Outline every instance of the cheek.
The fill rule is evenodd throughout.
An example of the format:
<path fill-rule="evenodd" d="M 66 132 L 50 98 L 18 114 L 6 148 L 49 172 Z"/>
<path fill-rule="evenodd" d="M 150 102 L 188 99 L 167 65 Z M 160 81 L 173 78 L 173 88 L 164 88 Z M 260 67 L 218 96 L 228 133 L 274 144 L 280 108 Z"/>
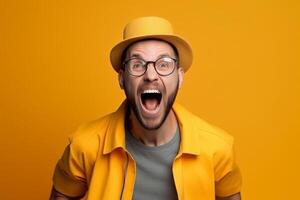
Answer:
<path fill-rule="evenodd" d="M 136 95 L 137 91 L 138 81 L 136 80 L 134 80 L 128 77 L 125 77 L 124 82 L 124 86 L 126 94 L 126 95 L 130 95 L 131 96 Z"/>
<path fill-rule="evenodd" d="M 168 95 L 173 94 L 178 88 L 178 86 L 179 80 L 177 75 L 171 78 L 172 79 L 167 79 L 164 81 L 166 89 L 166 94 Z"/>

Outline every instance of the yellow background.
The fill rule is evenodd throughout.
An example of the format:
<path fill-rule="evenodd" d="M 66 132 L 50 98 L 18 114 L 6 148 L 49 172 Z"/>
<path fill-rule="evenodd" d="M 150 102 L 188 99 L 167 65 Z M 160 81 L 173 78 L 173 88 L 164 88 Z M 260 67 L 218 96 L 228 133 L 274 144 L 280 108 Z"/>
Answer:
<path fill-rule="evenodd" d="M 184 85 L 179 94 L 178 101 L 199 116 L 231 133 L 235 137 L 237 159 L 243 174 L 244 181 L 242 194 L 244 200 L 278 200 L 298 198 L 299 176 L 300 105 L 299 56 L 299 1 L 270 1 L 258 0 L 236 1 L 231 0 L 215 1 L 188 0 L 180 1 L 141 1 L 131 0 L 116 1 L 34 0 L 0 0 L 0 7 L 0 153 L 0 199 L 10 200 L 23 199 L 47 199 L 51 188 L 51 179 L 56 162 L 61 155 L 67 142 L 67 138 L 81 123 L 91 120 L 115 110 L 124 98 L 123 92 L 119 89 L 116 75 L 109 63 L 109 52 L 111 47 L 120 40 L 123 27 L 129 20 L 141 16 L 155 15 L 167 18 L 174 26 L 176 32 L 188 39 L 194 50 L 195 59 L 192 67 L 185 77 Z"/>

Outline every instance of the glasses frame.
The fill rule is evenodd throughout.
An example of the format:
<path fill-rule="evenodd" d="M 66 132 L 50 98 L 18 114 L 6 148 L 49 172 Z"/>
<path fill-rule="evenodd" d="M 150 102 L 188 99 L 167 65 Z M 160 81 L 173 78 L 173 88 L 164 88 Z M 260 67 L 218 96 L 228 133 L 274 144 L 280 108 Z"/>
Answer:
<path fill-rule="evenodd" d="M 130 75 L 137 77 L 141 77 L 142 76 L 146 73 L 148 69 L 148 65 L 152 63 L 157 74 L 159 74 L 161 76 L 168 76 L 172 74 L 174 72 L 176 67 L 178 67 L 178 59 L 167 56 L 163 56 L 165 57 L 161 57 L 154 61 L 145 61 L 145 60 L 141 58 L 133 57 L 128 59 L 123 62 L 123 70 L 126 70 L 127 67 L 126 66 L 129 61 L 135 59 L 141 60 L 143 63 L 143 65 L 145 68 L 144 72 L 140 75 L 135 75 L 130 72 L 131 71 L 127 69 L 127 71 L 128 71 Z M 159 73 L 156 67 L 156 63 L 161 59 L 163 59 L 164 58 L 169 58 L 173 60 L 175 65 L 173 69 L 170 73 L 166 74 L 163 74 Z"/>

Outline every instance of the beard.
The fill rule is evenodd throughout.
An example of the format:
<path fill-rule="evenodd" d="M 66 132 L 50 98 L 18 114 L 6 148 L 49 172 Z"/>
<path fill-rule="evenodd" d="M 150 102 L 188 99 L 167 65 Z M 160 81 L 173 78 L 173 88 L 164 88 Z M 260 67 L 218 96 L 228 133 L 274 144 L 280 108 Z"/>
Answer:
<path fill-rule="evenodd" d="M 134 96 L 130 95 L 129 88 L 124 83 L 124 89 L 127 100 L 129 106 L 129 110 L 132 110 L 136 118 L 142 127 L 147 130 L 156 130 L 160 128 L 163 124 L 165 121 L 171 110 L 177 95 L 179 87 L 179 79 L 177 79 L 177 81 L 176 86 L 174 90 L 170 92 L 170 95 L 168 95 L 166 104 L 164 107 L 164 109 L 160 121 L 154 125 L 150 125 L 146 123 L 145 122 L 140 112 L 137 104 L 136 99 Z M 159 103 L 164 103 L 161 99 L 161 102 Z"/>

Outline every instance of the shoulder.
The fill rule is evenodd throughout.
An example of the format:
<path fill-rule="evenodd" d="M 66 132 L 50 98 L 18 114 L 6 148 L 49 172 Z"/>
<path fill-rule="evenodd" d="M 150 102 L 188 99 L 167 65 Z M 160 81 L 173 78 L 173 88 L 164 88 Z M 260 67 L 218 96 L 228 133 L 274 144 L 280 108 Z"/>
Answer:
<path fill-rule="evenodd" d="M 223 177 L 227 172 L 231 170 L 234 160 L 234 137 L 232 136 L 224 130 L 218 127 L 211 124 L 197 116 L 193 114 L 191 114 L 190 118 L 193 123 L 193 127 L 194 131 L 193 134 L 196 134 L 197 142 L 200 149 L 201 149 L 202 155 L 206 155 L 212 161 L 217 179 L 220 179 L 217 177 Z"/>
<path fill-rule="evenodd" d="M 112 113 L 107 115 L 100 118 L 83 124 L 79 126 L 75 132 L 73 134 L 69 135 L 69 140 L 70 146 L 73 152 L 79 156 L 89 157 L 87 158 L 95 159 L 98 153 L 101 148 L 103 141 L 104 135 L 109 124 Z"/>
<path fill-rule="evenodd" d="M 194 128 L 199 136 L 211 145 L 213 146 L 215 145 L 219 147 L 228 147 L 232 146 L 234 140 L 233 136 L 224 130 L 204 120 L 199 117 L 194 115 Z"/>
<path fill-rule="evenodd" d="M 184 126 L 188 126 L 190 128 L 186 129 L 189 133 L 187 134 L 193 134 L 198 144 L 199 148 L 201 148 L 202 152 L 207 150 L 207 153 L 213 153 L 221 151 L 229 151 L 232 147 L 234 140 L 234 138 L 224 130 L 210 123 L 189 111 L 182 106 L 177 104 L 175 110 L 175 111 L 178 115 L 179 119 Z"/>

